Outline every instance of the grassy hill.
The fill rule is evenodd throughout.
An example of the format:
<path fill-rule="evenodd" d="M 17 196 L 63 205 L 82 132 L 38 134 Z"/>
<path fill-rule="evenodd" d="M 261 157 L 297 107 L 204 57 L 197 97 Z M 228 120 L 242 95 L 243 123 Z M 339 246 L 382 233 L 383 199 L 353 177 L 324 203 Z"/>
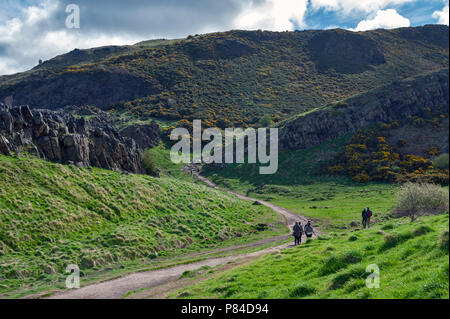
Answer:
<path fill-rule="evenodd" d="M 257 125 L 265 115 L 277 122 L 299 113 L 378 87 L 396 80 L 448 67 L 448 26 L 429 25 L 421 27 L 390 30 L 378 30 L 356 33 L 338 29 L 295 32 L 235 31 L 194 36 L 179 40 L 155 40 L 124 47 L 106 47 L 87 50 L 76 50 L 46 62 L 29 71 L 15 75 L 0 77 L 0 99 L 13 95 L 16 104 L 28 104 L 33 107 L 55 108 L 71 104 L 82 105 L 89 104 L 131 114 L 145 120 L 149 117 L 176 121 L 181 120 L 204 119 L 206 125 L 215 125 L 221 127 Z"/>
<path fill-rule="evenodd" d="M 0 190 L 0 293 L 64 283 L 65 277 L 65 267 L 73 263 L 78 264 L 84 274 L 101 271 L 110 266 L 131 267 L 129 262 L 146 263 L 166 256 L 171 258 L 195 251 L 234 244 L 285 232 L 278 215 L 263 206 L 254 206 L 250 203 L 194 182 L 187 177 L 169 178 L 170 167 L 164 171 L 161 179 L 138 175 L 127 175 L 95 168 L 80 168 L 55 164 L 29 157 L 12 157 L 0 156 L 0 179 L 2 183 Z M 160 154 L 161 160 L 167 160 Z"/>
<path fill-rule="evenodd" d="M 298 247 L 271 254 L 253 262 L 222 273 L 215 274 L 215 270 L 211 270 L 205 275 L 213 278 L 201 281 L 201 277 L 193 278 L 194 282 L 202 281 L 172 294 L 172 297 L 183 298 L 342 298 L 366 299 L 371 298 L 449 298 L 449 265 L 448 226 L 449 218 L 448 213 L 442 215 L 423 217 L 416 223 L 405 219 L 400 219 L 378 224 L 368 230 L 355 230 L 350 233 L 333 233 Z M 380 288 L 366 288 L 366 278 L 371 274 L 365 270 L 370 264 L 377 264 L 380 272 Z"/>

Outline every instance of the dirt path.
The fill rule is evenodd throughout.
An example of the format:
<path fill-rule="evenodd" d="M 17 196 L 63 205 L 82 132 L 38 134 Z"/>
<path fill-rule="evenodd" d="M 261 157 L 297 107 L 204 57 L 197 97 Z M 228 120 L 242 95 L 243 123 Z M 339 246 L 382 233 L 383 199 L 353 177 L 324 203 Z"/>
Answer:
<path fill-rule="evenodd" d="M 128 293 L 143 289 L 150 289 L 178 280 L 185 271 L 192 271 L 204 266 L 214 267 L 227 264 L 236 260 L 245 258 L 249 260 L 290 247 L 290 243 L 264 249 L 259 251 L 248 253 L 207 259 L 202 261 L 155 270 L 151 271 L 135 273 L 116 279 L 83 287 L 79 289 L 69 290 L 51 295 L 48 299 L 118 299 L 122 298 Z M 284 220 L 286 225 L 292 229 L 293 224 L 297 221 L 305 223 L 307 219 L 281 207 L 272 204 L 267 202 L 251 198 L 229 191 L 227 192 L 244 200 L 252 201 L 256 201 L 270 208 L 279 214 Z M 290 235 L 285 235 L 258 241 L 256 245 L 261 245 L 273 242 L 279 240 L 287 239 Z M 204 177 L 196 173 L 196 176 L 210 187 L 218 189 L 220 188 Z M 231 251 L 235 249 L 241 249 L 244 247 L 249 247 L 256 246 L 254 242 L 246 245 L 238 245 L 224 249 L 224 251 Z"/>

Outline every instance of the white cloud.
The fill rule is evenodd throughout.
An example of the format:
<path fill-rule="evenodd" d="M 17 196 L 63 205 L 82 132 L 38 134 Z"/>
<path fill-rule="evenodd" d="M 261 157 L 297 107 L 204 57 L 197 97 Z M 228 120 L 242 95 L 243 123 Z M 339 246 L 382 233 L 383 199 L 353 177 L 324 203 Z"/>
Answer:
<path fill-rule="evenodd" d="M 406 18 L 397 13 L 396 9 L 388 9 L 386 10 L 378 10 L 375 16 L 369 17 L 365 20 L 360 21 L 354 31 L 363 31 L 377 29 L 381 28 L 386 29 L 390 29 L 402 27 L 410 27 L 410 20 Z"/>
<path fill-rule="evenodd" d="M 434 18 L 438 20 L 438 24 L 450 25 L 449 24 L 449 3 L 448 1 L 444 1 L 446 2 L 446 6 L 441 10 L 443 11 L 435 11 L 432 16 Z"/>
<path fill-rule="evenodd" d="M 0 24 L 0 75 L 16 73 L 37 65 L 39 59 L 47 60 L 57 55 L 65 53 L 76 48 L 82 49 L 106 45 L 114 45 L 133 44 L 143 39 L 125 35 L 112 35 L 102 34 L 88 35 L 80 34 L 78 30 L 72 29 L 66 29 L 63 24 L 52 32 L 43 27 L 59 8 L 57 2 L 44 1 L 40 6 L 31 6 L 23 8 L 19 17 L 15 17 Z"/>
<path fill-rule="evenodd" d="M 66 17 L 65 8 L 72 0 L 34 0 L 32 5 L 18 4 L 10 5 L 0 1 L 0 75 L 23 71 L 37 65 L 39 59 L 46 60 L 77 48 L 81 49 L 105 45 L 124 45 L 154 38 L 178 38 L 197 33 L 224 31 L 234 28 L 247 29 L 264 29 L 276 31 L 292 30 L 297 26 L 304 26 L 304 16 L 307 9 L 308 0 L 223 0 L 219 1 L 201 0 L 190 1 L 182 0 L 171 0 L 163 3 L 157 0 L 134 0 L 132 6 L 120 0 L 76 0 L 81 10 L 81 29 L 65 29 L 65 22 Z"/>
<path fill-rule="evenodd" d="M 313 10 L 317 10 L 323 8 L 330 11 L 340 11 L 345 14 L 349 14 L 355 11 L 359 11 L 367 13 L 374 12 L 389 6 L 401 5 L 409 2 L 413 2 L 417 0 L 311 0 L 311 6 Z"/>
<path fill-rule="evenodd" d="M 235 19 L 233 24 L 235 28 L 250 30 L 263 29 L 273 31 L 279 31 L 294 30 L 295 26 L 304 26 L 304 16 L 307 9 L 308 0 L 265 0 L 263 3 L 257 4 L 253 1 L 249 3 Z"/>
<path fill-rule="evenodd" d="M 16 59 L 14 59 L 6 57 L 1 57 L 0 55 L 0 75 L 7 74 L 11 74 L 16 73 L 19 68 L 20 70 L 20 65 Z"/>

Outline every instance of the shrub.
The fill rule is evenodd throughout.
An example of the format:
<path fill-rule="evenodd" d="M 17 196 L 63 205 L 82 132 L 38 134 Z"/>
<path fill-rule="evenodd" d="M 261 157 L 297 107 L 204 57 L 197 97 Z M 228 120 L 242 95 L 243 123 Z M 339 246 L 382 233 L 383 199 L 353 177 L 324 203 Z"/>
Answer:
<path fill-rule="evenodd" d="M 335 273 L 341 269 L 345 268 L 349 265 L 359 263 L 362 259 L 362 254 L 358 251 L 350 251 L 340 256 L 332 256 L 326 260 L 326 261 L 319 271 L 320 275 L 327 275 L 333 273 Z"/>
<path fill-rule="evenodd" d="M 349 241 L 355 241 L 359 238 L 357 236 L 353 235 L 349 237 Z"/>
<path fill-rule="evenodd" d="M 357 183 L 366 183 L 370 181 L 371 180 L 370 176 L 365 172 L 363 172 L 353 177 L 353 181 Z"/>
<path fill-rule="evenodd" d="M 362 259 L 362 256 L 360 252 L 358 251 L 353 250 L 346 253 L 342 256 L 342 258 L 346 263 L 351 264 L 359 263 Z"/>
<path fill-rule="evenodd" d="M 439 246 L 441 250 L 442 250 L 448 254 L 449 252 L 449 232 L 447 231 L 442 234 L 442 235 Z"/>
<path fill-rule="evenodd" d="M 319 272 L 322 275 L 327 275 L 333 273 L 335 273 L 341 269 L 346 267 L 347 265 L 342 259 L 335 256 L 331 256 L 325 263 L 321 268 Z"/>
<path fill-rule="evenodd" d="M 447 153 L 443 154 L 442 154 L 434 158 L 432 162 L 434 167 L 440 169 L 449 169 L 449 154 Z"/>
<path fill-rule="evenodd" d="M 360 267 L 356 267 L 346 272 L 339 274 L 335 277 L 331 283 L 329 288 L 330 290 L 334 290 L 338 289 L 342 287 L 348 282 L 352 279 L 359 279 L 363 278 L 366 274 L 365 269 Z"/>
<path fill-rule="evenodd" d="M 407 140 L 402 138 L 400 138 L 397 143 L 398 148 L 399 147 L 402 147 L 406 145 L 407 145 Z"/>
<path fill-rule="evenodd" d="M 433 231 L 433 229 L 427 226 L 422 225 L 422 226 L 419 227 L 413 230 L 413 235 L 416 237 L 421 236 L 425 234 Z"/>
<path fill-rule="evenodd" d="M 151 151 L 151 150 L 148 149 L 143 152 L 142 159 L 142 165 L 145 171 L 145 173 L 154 176 L 158 176 L 159 174 L 159 170 L 157 166 L 157 162 L 154 155 Z"/>
<path fill-rule="evenodd" d="M 396 234 L 386 234 L 384 238 L 386 240 L 380 248 L 380 252 L 394 247 L 401 243 L 406 241 L 412 238 L 413 234 L 410 232 L 402 232 L 404 233 Z"/>
<path fill-rule="evenodd" d="M 316 293 L 317 290 L 315 288 L 308 285 L 302 284 L 301 284 L 295 288 L 291 291 L 289 296 L 292 298 L 299 298 L 303 297 Z"/>
<path fill-rule="evenodd" d="M 418 215 L 442 213 L 447 210 L 449 206 L 449 192 L 437 185 L 425 183 L 420 184 L 414 183 L 405 183 L 400 189 L 396 195 L 396 205 L 394 211 L 395 214 L 400 217 L 405 216 L 409 216 L 413 221 Z"/>
<path fill-rule="evenodd" d="M 263 127 L 269 127 L 272 123 L 272 119 L 270 115 L 265 115 L 259 119 L 259 124 Z"/>
<path fill-rule="evenodd" d="M 394 225 L 392 223 L 388 223 L 384 225 L 380 228 L 383 230 L 389 230 L 394 228 Z"/>

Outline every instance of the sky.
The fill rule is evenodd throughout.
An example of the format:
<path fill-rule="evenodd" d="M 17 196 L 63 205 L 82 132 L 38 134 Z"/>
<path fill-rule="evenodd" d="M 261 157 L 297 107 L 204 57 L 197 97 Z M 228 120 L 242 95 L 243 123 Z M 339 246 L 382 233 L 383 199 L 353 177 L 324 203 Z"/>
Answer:
<path fill-rule="evenodd" d="M 11 74 L 27 70 L 35 66 L 40 59 L 46 60 L 77 48 L 81 49 L 107 45 L 118 45 L 133 44 L 144 40 L 166 38 L 183 38 L 191 34 L 198 34 L 236 29 L 255 30 L 259 29 L 275 31 L 340 28 L 356 31 L 362 31 L 383 28 L 387 29 L 430 24 L 449 24 L 449 0 L 158 0 L 1 0 L 0 5 L 0 75 Z M 78 20 L 76 11 L 71 5 L 75 5 L 79 10 Z"/>

